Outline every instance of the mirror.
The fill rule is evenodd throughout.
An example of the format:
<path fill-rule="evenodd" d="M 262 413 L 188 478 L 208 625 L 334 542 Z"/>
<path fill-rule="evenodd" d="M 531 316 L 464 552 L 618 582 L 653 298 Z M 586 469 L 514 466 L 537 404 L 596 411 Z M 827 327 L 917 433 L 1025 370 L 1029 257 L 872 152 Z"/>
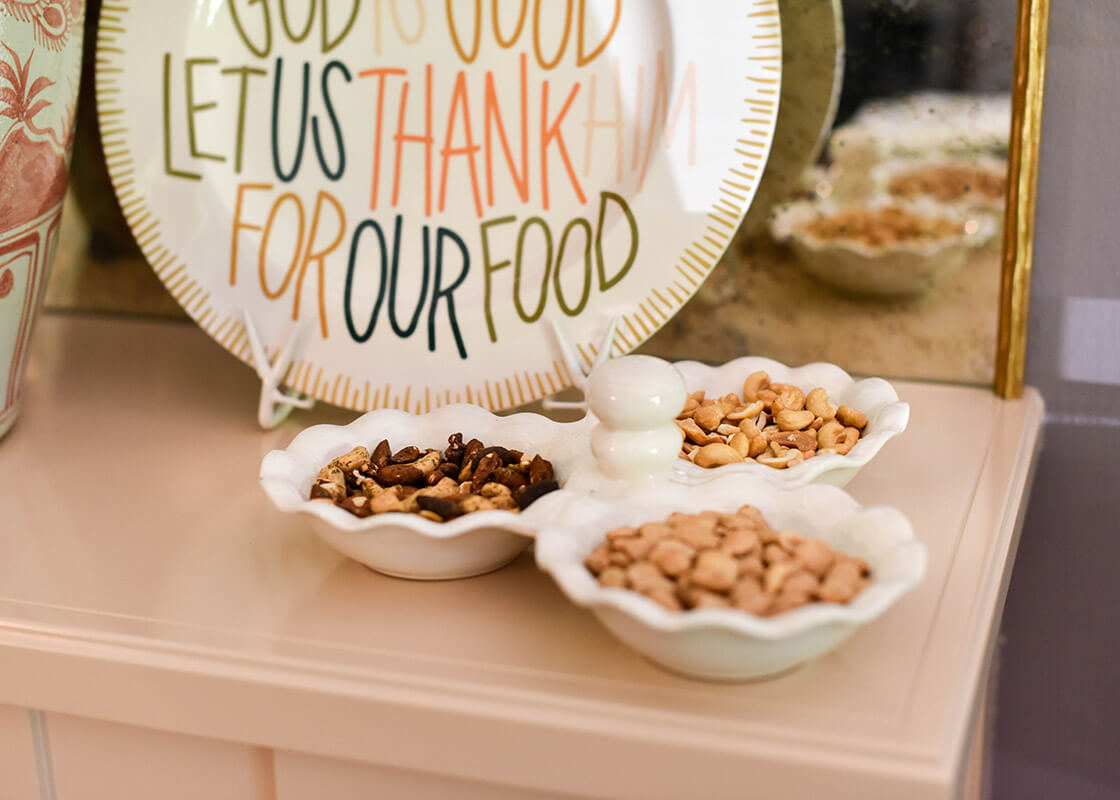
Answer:
<path fill-rule="evenodd" d="M 1017 2 L 1005 0 L 781 0 L 785 68 L 777 138 L 754 205 L 731 248 L 698 295 L 644 350 L 665 357 L 720 361 L 743 354 L 764 355 L 791 364 L 830 360 L 855 373 L 991 385 L 995 374 L 1002 257 L 1002 231 L 1007 182 Z"/>

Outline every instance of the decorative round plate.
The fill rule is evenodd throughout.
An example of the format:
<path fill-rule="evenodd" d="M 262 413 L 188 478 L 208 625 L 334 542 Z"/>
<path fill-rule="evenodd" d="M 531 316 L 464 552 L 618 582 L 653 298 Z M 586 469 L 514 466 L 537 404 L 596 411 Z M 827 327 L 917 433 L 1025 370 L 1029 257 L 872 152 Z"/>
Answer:
<path fill-rule="evenodd" d="M 272 358 L 294 334 L 300 338 L 283 383 L 327 402 L 360 410 L 389 407 L 419 412 L 460 400 L 497 410 L 552 394 L 572 382 L 554 336 L 553 323 L 589 364 L 612 316 L 620 318 L 615 347 L 620 354 L 640 344 L 685 303 L 716 263 L 750 204 L 771 147 L 778 107 L 783 58 L 777 0 L 572 0 L 543 3 L 539 0 L 224 0 L 103 3 L 98 38 L 98 104 L 106 157 L 120 202 L 141 249 L 170 291 L 208 333 L 242 360 L 250 360 L 248 318 Z"/>

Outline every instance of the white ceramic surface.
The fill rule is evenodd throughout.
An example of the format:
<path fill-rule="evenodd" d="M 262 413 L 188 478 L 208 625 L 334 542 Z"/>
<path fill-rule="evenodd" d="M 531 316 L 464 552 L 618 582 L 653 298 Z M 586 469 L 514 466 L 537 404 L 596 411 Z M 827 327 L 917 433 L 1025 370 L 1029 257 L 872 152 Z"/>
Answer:
<path fill-rule="evenodd" d="M 835 364 L 819 363 L 790 367 L 774 360 L 760 357 L 743 357 L 715 367 L 691 360 L 676 363 L 690 393 L 702 389 L 710 396 L 718 397 L 731 392 L 741 394 L 744 381 L 752 373 L 762 370 L 768 373 L 772 382 L 791 383 L 806 392 L 821 386 L 828 391 L 830 403 L 836 406 L 846 404 L 868 416 L 868 424 L 859 441 L 847 455 L 823 454 L 790 468 L 779 470 L 749 461 L 707 470 L 679 457 L 675 465 L 675 479 L 687 483 L 701 483 L 728 474 L 748 474 L 788 488 L 818 482 L 844 487 L 879 451 L 889 440 L 905 431 L 909 420 L 910 404 L 902 402 L 889 382 L 879 378 L 856 379 Z"/>
<path fill-rule="evenodd" d="M 105 8 L 98 37 L 98 105 L 110 173 L 132 231 L 153 268 L 190 315 L 228 350 L 248 361 L 242 311 L 249 311 L 267 349 L 277 352 L 298 319 L 306 334 L 289 376 L 290 387 L 327 402 L 360 410 L 399 408 L 419 412 L 460 401 L 500 410 L 554 394 L 572 381 L 551 340 L 551 321 L 585 354 L 593 351 L 611 317 L 625 318 L 619 349 L 631 350 L 653 333 L 701 286 L 751 203 L 774 137 L 782 70 L 781 30 L 775 0 L 704 0 L 442 3 L 281 3 L 164 0 Z"/>
<path fill-rule="evenodd" d="M 903 513 L 886 507 L 864 508 L 839 488 L 817 485 L 782 492 L 747 475 L 726 475 L 705 485 L 688 487 L 669 481 L 656 482 L 607 503 L 588 498 L 571 510 L 565 522 L 541 530 L 536 541 L 536 560 L 574 603 L 589 608 L 610 631 L 630 647 L 673 672 L 710 680 L 744 680 L 778 674 L 834 649 L 856 629 L 880 616 L 904 593 L 918 585 L 925 573 L 926 552 Z M 701 510 L 732 511 L 747 503 L 757 506 L 774 528 L 796 530 L 808 537 L 823 539 L 836 550 L 865 559 L 873 572 L 870 584 L 848 605 L 816 603 L 766 619 L 735 610 L 717 609 L 673 612 L 630 590 L 601 587 L 582 563 L 589 552 L 615 527 L 661 520 L 674 511 L 695 512 Z"/>
<path fill-rule="evenodd" d="M 804 270 L 824 283 L 847 292 L 881 296 L 919 295 L 933 289 L 940 279 L 961 267 L 970 251 L 985 246 L 997 232 L 997 222 L 988 215 L 971 214 L 968 210 L 922 200 L 904 201 L 892 198 L 873 198 L 859 207 L 875 209 L 885 206 L 898 206 L 920 216 L 949 219 L 962 224 L 961 233 L 932 240 L 915 240 L 880 246 L 872 246 L 858 240 L 837 238 L 821 239 L 803 230 L 803 226 L 819 216 L 830 215 L 845 210 L 846 206 L 826 201 L 803 201 L 787 204 L 777 208 L 771 221 L 771 232 L 776 240 L 790 245 Z"/>
<path fill-rule="evenodd" d="M 500 510 L 478 512 L 440 523 L 409 513 L 389 513 L 360 518 L 328 502 L 307 500 L 313 480 L 325 463 L 359 445 L 372 446 L 387 438 L 394 450 L 410 445 L 443 449 L 451 433 L 462 432 L 465 442 L 477 437 L 487 445 L 499 445 L 541 455 L 552 462 L 561 486 L 588 451 L 589 422 L 557 423 L 535 413 L 500 417 L 474 406 L 454 405 L 420 416 L 392 410 L 369 412 L 347 426 L 317 425 L 302 431 L 285 450 L 270 451 L 261 463 L 260 480 L 265 491 L 280 511 L 305 515 L 314 531 L 334 548 L 375 570 L 394 576 L 425 580 L 461 578 L 485 573 L 505 565 L 523 551 L 537 531 L 565 507 L 566 501 L 558 491 L 544 496 L 519 514 Z"/>
<path fill-rule="evenodd" d="M 587 400 L 591 414 L 600 421 L 592 431 L 591 446 L 598 469 L 609 478 L 619 480 L 636 480 L 670 472 L 680 452 L 683 435 L 674 420 L 687 399 L 683 376 L 668 362 L 651 356 L 638 355 L 609 360 L 594 369 L 587 382 Z"/>

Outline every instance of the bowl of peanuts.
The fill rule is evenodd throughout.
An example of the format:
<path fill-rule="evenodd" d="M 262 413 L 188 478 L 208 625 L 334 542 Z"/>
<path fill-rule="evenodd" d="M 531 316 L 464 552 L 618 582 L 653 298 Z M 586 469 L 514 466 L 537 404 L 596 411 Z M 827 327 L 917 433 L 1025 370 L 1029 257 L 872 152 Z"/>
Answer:
<path fill-rule="evenodd" d="M 506 565 L 525 549 L 539 528 L 558 515 L 567 503 L 559 489 L 589 450 L 590 422 L 558 423 L 532 413 L 498 416 L 476 406 L 454 404 L 420 416 L 393 410 L 371 411 L 348 425 L 315 425 L 300 432 L 286 449 L 269 452 L 261 462 L 261 486 L 280 511 L 305 517 L 313 531 L 334 548 L 374 570 L 391 576 L 422 580 L 454 579 L 484 574 Z"/>
<path fill-rule="evenodd" d="M 675 363 L 691 393 L 676 420 L 684 435 L 682 450 L 673 474 L 685 483 L 700 483 L 725 474 L 744 472 L 790 488 L 818 481 L 844 487 L 880 450 L 887 441 L 906 430 L 910 410 L 887 381 L 877 378 L 856 379 L 833 364 L 816 363 L 794 368 L 763 357 L 743 357 L 716 367 L 693 361 Z"/>
<path fill-rule="evenodd" d="M 991 214 L 974 214 L 970 209 L 939 203 L 926 197 L 907 198 L 876 197 L 864 203 L 840 204 L 824 200 L 797 201 L 778 208 L 771 220 L 771 232 L 775 240 L 789 245 L 802 268 L 818 280 L 844 292 L 888 297 L 926 294 L 945 276 L 961 268 L 970 252 L 984 247 L 998 233 L 999 223 Z"/>
<path fill-rule="evenodd" d="M 750 680 L 780 674 L 839 646 L 853 631 L 879 617 L 925 576 L 926 552 L 903 513 L 886 507 L 862 507 L 840 488 L 817 484 L 784 491 L 742 474 L 724 476 L 700 486 L 687 486 L 663 478 L 605 502 L 587 498 L 565 519 L 540 531 L 535 544 L 537 563 L 575 604 L 588 608 L 621 641 L 663 668 L 685 676 L 718 681 Z"/>

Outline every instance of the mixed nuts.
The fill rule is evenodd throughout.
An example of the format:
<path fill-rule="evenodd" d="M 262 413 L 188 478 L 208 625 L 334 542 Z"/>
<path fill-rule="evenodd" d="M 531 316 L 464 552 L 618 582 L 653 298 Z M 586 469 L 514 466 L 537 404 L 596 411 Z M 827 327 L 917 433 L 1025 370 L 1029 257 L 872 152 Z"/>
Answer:
<path fill-rule="evenodd" d="M 691 393 L 676 421 L 684 434 L 681 456 L 706 469 L 742 462 L 754 462 L 777 469 L 789 468 L 823 453 L 848 454 L 861 437 L 868 423 L 867 415 L 846 405 L 832 406 L 827 390 L 819 387 L 806 393 L 792 384 L 772 383 L 767 372 L 757 371 L 746 378 L 741 395 L 730 393 L 719 398 L 707 398 L 703 390 Z"/>
<path fill-rule="evenodd" d="M 542 496 L 559 488 L 552 463 L 538 455 L 529 458 L 523 452 L 499 446 L 486 446 L 476 438 L 464 444 L 462 432 L 449 436 L 447 448 L 443 452 L 411 446 L 393 452 L 387 440 L 382 440 L 371 452 L 362 445 L 333 460 L 321 470 L 310 490 L 310 499 L 330 501 L 360 518 L 390 512 L 409 512 L 440 522 L 478 511 L 489 510 L 521 511 Z"/>
<path fill-rule="evenodd" d="M 698 514 L 673 513 L 667 520 L 611 530 L 585 560 L 585 565 L 602 586 L 634 590 L 673 611 L 707 608 L 733 608 L 761 616 L 771 616 L 815 602 L 848 603 L 869 584 L 870 570 L 865 561 L 835 551 L 824 541 L 808 539 L 794 532 L 773 530 L 756 507 L 746 505 L 734 513 L 702 512 Z"/>

